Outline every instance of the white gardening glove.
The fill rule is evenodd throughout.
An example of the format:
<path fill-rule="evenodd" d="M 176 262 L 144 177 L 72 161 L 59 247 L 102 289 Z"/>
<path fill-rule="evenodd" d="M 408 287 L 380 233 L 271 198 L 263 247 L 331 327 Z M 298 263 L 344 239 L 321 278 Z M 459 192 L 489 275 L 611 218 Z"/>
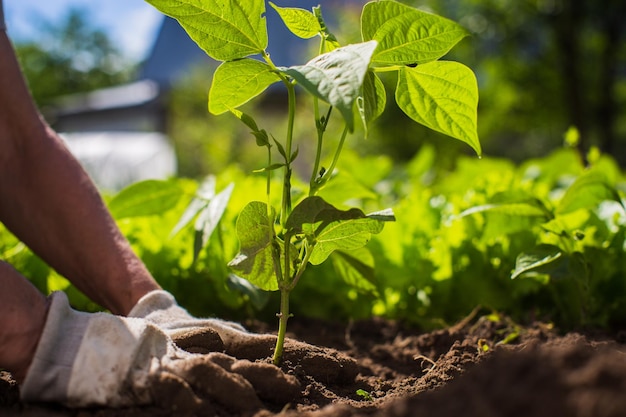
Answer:
<path fill-rule="evenodd" d="M 33 360 L 20 390 L 22 399 L 27 402 L 56 402 L 72 407 L 102 406 L 115 407 L 152 404 L 185 412 L 212 409 L 218 405 L 233 412 L 250 413 L 263 408 L 261 400 L 285 404 L 301 394 L 299 383 L 294 376 L 284 374 L 279 368 L 267 363 L 255 363 L 230 357 L 222 353 L 213 353 L 206 355 L 189 353 L 177 347 L 163 331 L 153 324 L 141 318 L 126 318 L 106 313 L 82 313 L 70 308 L 65 293 L 58 292 L 53 294 L 45 326 Z"/>
<path fill-rule="evenodd" d="M 220 344 L 216 340 L 216 332 L 223 343 L 224 351 L 229 355 L 242 359 L 256 360 L 271 357 L 276 341 L 276 336 L 266 334 L 262 335 L 248 332 L 240 324 L 213 318 L 195 318 L 178 305 L 173 295 L 164 290 L 155 290 L 143 296 L 129 313 L 129 317 L 139 317 L 153 323 L 165 331 L 179 347 L 194 352 L 203 352 L 210 351 Z M 336 351 L 322 348 L 286 338 L 283 357 L 293 365 L 303 367 L 306 373 L 316 379 L 333 382 L 353 381 L 358 373 L 356 362 L 351 358 Z"/>

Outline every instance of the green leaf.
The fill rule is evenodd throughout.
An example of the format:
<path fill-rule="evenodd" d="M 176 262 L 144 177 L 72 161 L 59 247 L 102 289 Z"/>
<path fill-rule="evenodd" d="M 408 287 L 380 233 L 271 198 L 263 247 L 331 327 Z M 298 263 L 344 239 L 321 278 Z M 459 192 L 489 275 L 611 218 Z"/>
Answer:
<path fill-rule="evenodd" d="M 223 62 L 216 70 L 209 93 L 209 111 L 213 114 L 218 115 L 239 107 L 260 94 L 272 84 L 280 80 L 277 74 L 273 72 L 270 66 L 257 60 L 247 58 L 234 61 Z"/>
<path fill-rule="evenodd" d="M 259 129 L 255 121 L 251 116 L 236 109 L 230 107 L 229 111 L 234 115 L 247 126 L 251 129 L 251 134 L 255 137 L 257 146 L 264 147 L 270 147 L 269 138 L 267 133 L 265 129 Z"/>
<path fill-rule="evenodd" d="M 119 219 L 142 216 L 158 215 L 173 208 L 179 201 L 183 194 L 183 190 L 175 181 L 147 180 L 130 185 L 118 193 L 109 203 L 108 207 L 113 217 Z"/>
<path fill-rule="evenodd" d="M 234 115 L 254 132 L 258 132 L 260 130 L 259 129 L 254 119 L 249 115 L 241 111 L 234 108 L 229 109 L 233 115 Z"/>
<path fill-rule="evenodd" d="M 475 76 L 471 69 L 460 63 L 436 61 L 412 68 L 406 67 L 400 70 L 396 92 L 396 100 L 400 108 L 411 118 L 417 122 L 434 130 L 465 142 L 473 148 L 477 154 L 481 156 L 481 146 L 478 138 L 477 127 L 478 88 Z"/>
<path fill-rule="evenodd" d="M 494 238 L 500 238 L 505 235 L 515 233 L 526 230 L 532 230 L 533 227 L 544 223 L 552 218 L 552 214 L 541 201 L 515 189 L 514 192 L 504 192 L 496 194 L 491 197 L 491 203 L 472 207 L 464 211 L 457 216 L 461 218 L 480 213 L 484 214 L 485 220 L 485 224 L 482 230 L 482 234 L 485 239 Z"/>
<path fill-rule="evenodd" d="M 515 268 L 510 279 L 514 279 L 524 274 L 531 272 L 544 272 L 548 269 L 547 267 L 562 258 L 564 254 L 561 249 L 555 246 L 546 244 L 538 246 L 532 250 L 521 254 L 517 257 Z"/>
<path fill-rule="evenodd" d="M 234 183 L 231 183 L 223 190 L 212 198 L 210 200 L 199 212 L 194 227 L 200 238 L 200 248 L 203 249 L 205 248 L 209 239 L 222 217 L 225 211 L 234 187 Z"/>
<path fill-rule="evenodd" d="M 216 179 L 214 175 L 209 175 L 200 185 L 196 193 L 196 197 L 194 197 L 175 226 L 170 233 L 170 237 L 172 237 L 179 233 L 183 228 L 189 224 L 208 203 L 211 198 L 215 195 L 215 191 Z"/>
<path fill-rule="evenodd" d="M 536 217 L 541 219 L 548 220 L 548 215 L 542 208 L 536 205 L 527 203 L 504 203 L 502 204 L 487 204 L 476 206 L 466 210 L 459 214 L 459 217 L 465 217 L 477 213 L 481 213 L 485 212 L 490 213 L 495 213 L 507 215 L 513 217 Z"/>
<path fill-rule="evenodd" d="M 355 208 L 345 211 L 339 210 L 325 201 L 320 197 L 314 196 L 305 198 L 295 207 L 286 222 L 286 228 L 290 234 L 296 234 L 303 233 L 313 245 L 313 250 L 309 262 L 315 265 L 322 263 L 334 250 L 342 250 L 347 251 L 362 248 L 370 239 L 372 234 L 377 234 L 383 229 L 384 221 L 393 221 L 393 216 L 387 211 L 376 213 L 371 216 L 367 216 L 360 210 Z"/>
<path fill-rule="evenodd" d="M 382 114 L 386 105 L 386 93 L 384 85 L 378 76 L 372 71 L 367 71 L 362 88 L 362 95 L 357 102 L 360 116 L 365 130 L 365 136 L 367 137 L 368 125 Z"/>
<path fill-rule="evenodd" d="M 329 30 L 322 15 L 321 6 L 317 6 L 312 9 L 314 15 L 318 21 L 320 28 L 320 33 L 323 39 L 322 44 L 322 52 L 325 53 L 330 52 L 340 47 L 340 45 L 335 36 Z"/>
<path fill-rule="evenodd" d="M 294 79 L 309 92 L 339 109 L 345 120 L 350 131 L 354 129 L 353 112 L 353 104 L 358 96 L 366 74 L 372 54 L 377 46 L 375 41 L 349 45 L 318 56 L 302 66 L 284 67 L 278 69 Z"/>
<path fill-rule="evenodd" d="M 320 33 L 322 29 L 318 20 L 313 13 L 303 9 L 297 8 L 286 8 L 280 7 L 271 2 L 270 3 L 271 7 L 275 9 L 289 30 L 295 35 L 301 38 L 306 39 L 312 38 Z"/>
<path fill-rule="evenodd" d="M 229 274 L 226 283 L 229 289 L 238 291 L 247 296 L 254 307 L 258 310 L 260 310 L 264 308 L 269 300 L 270 296 L 268 292 L 263 291 L 254 285 L 249 281 L 233 274 Z"/>
<path fill-rule="evenodd" d="M 455 22 L 439 16 L 421 11 L 394 1 L 378 1 L 367 3 L 363 9 L 361 19 L 362 36 L 364 41 L 375 40 L 379 42 L 379 46 L 372 58 L 372 65 L 397 65 L 420 64 L 436 60 L 443 56 L 462 39 L 470 33 Z"/>
<path fill-rule="evenodd" d="M 332 252 L 339 249 L 348 251 L 358 249 L 366 245 L 371 238 L 371 234 L 376 234 L 381 232 L 384 224 L 382 221 L 365 217 L 354 219 L 344 219 L 339 216 L 332 220 L 327 220 L 320 228 L 316 230 L 316 243 L 309 261 L 313 265 L 322 264 Z"/>
<path fill-rule="evenodd" d="M 283 168 L 285 165 L 284 163 L 275 163 L 266 167 L 254 170 L 252 171 L 255 173 L 259 173 L 276 170 L 277 169 Z"/>
<path fill-rule="evenodd" d="M 266 49 L 268 40 L 265 16 L 265 2 L 256 0 L 235 0 L 231 1 L 211 0 L 145 0 L 163 13 L 176 19 L 196 43 L 211 57 L 220 61 L 229 61 L 260 53 Z"/>
<path fill-rule="evenodd" d="M 267 291 L 278 291 L 278 283 L 275 273 L 275 259 L 273 243 L 273 223 L 268 216 L 268 206 L 262 202 L 254 201 L 246 205 L 239 215 L 236 226 L 237 233 L 240 243 L 240 251 L 229 264 L 238 274 L 260 288 Z"/>
<path fill-rule="evenodd" d="M 374 259 L 371 253 L 365 247 L 349 252 L 350 253 L 339 250 L 334 253 L 331 257 L 333 265 L 339 276 L 347 283 L 353 287 L 363 292 L 372 294 L 378 297 L 378 291 L 375 280 L 374 269 Z"/>
<path fill-rule="evenodd" d="M 596 171 L 587 171 L 578 177 L 571 186 L 567 189 L 556 210 L 557 214 L 563 214 L 584 208 L 593 208 L 604 201 L 615 201 L 622 205 L 621 199 L 616 189 L 608 183 L 606 177 L 602 172 Z"/>

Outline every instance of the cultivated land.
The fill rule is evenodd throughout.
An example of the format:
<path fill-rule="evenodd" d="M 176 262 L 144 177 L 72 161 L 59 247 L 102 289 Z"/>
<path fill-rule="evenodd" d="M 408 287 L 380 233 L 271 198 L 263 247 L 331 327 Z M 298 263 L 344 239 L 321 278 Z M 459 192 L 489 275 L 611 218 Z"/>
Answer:
<path fill-rule="evenodd" d="M 626 414 L 626 398 L 623 394 L 626 388 L 625 333 L 612 334 L 585 332 L 560 333 L 550 325 L 539 323 L 523 326 L 514 324 L 505 318 L 478 314 L 455 326 L 427 333 L 405 328 L 399 324 L 377 319 L 343 325 L 294 319 L 290 326 L 291 337 L 341 352 L 355 359 L 357 366 L 341 375 L 327 373 L 321 368 L 307 374 L 287 360 L 282 367 L 300 378 L 303 389 L 300 396 L 285 408 L 275 404 L 265 404 L 266 409 L 257 411 L 255 417 L 287 416 L 334 417 L 354 416 L 399 417 L 420 416 L 457 417 L 480 416 L 525 417 L 544 416 L 597 417 L 622 416 Z M 57 406 L 25 405 L 18 402 L 18 392 L 8 373 L 0 376 L 0 415 L 19 416 L 135 417 L 173 415 L 165 410 L 153 408 L 68 410 Z M 198 415 L 234 416 L 229 410 L 218 406 Z M 265 331 L 264 325 L 255 325 L 255 330 Z"/>

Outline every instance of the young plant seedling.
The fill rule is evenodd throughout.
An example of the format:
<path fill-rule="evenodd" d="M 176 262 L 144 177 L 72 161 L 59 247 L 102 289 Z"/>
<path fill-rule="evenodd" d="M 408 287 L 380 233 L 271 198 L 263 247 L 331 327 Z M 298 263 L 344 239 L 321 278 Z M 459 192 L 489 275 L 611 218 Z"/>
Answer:
<path fill-rule="evenodd" d="M 460 63 L 438 60 L 469 33 L 453 21 L 392 1 L 378 1 L 365 4 L 361 17 L 362 42 L 342 46 L 327 28 L 319 6 L 310 11 L 297 8 L 280 7 L 269 3 L 294 35 L 301 38 L 320 37 L 319 54 L 302 65 L 284 67 L 275 65 L 267 51 L 266 3 L 259 0 L 243 0 L 228 2 L 213 0 L 146 0 L 163 13 L 177 19 L 193 40 L 210 56 L 221 63 L 215 72 L 209 94 L 209 111 L 216 115 L 230 112 L 247 125 L 259 146 L 267 149 L 267 165 L 262 170 L 267 176 L 267 202 L 252 201 L 240 212 L 237 223 L 240 251 L 229 264 L 237 274 L 264 290 L 280 292 L 279 330 L 273 361 L 280 364 L 289 313 L 289 296 L 309 264 L 318 265 L 335 253 L 358 265 L 359 260 L 350 255 L 383 229 L 384 222 L 396 220 L 390 209 L 366 215 L 359 209 L 339 210 L 316 194 L 333 175 L 348 134 L 354 131 L 356 118 L 366 127 L 384 111 L 386 100 L 385 88 L 377 73 L 394 71 L 398 76 L 395 97 L 397 104 L 410 118 L 432 129 L 466 142 L 480 155 L 481 151 L 476 129 L 478 93 L 476 78 L 471 70 Z M 292 164 L 299 155 L 293 139 L 296 109 L 296 87 L 313 96 L 315 129 L 317 142 L 307 196 L 294 202 L 291 193 Z M 274 83 L 282 83 L 286 87 L 288 100 L 288 121 L 284 139 L 280 140 L 259 126 L 253 117 L 240 111 L 239 107 L 256 97 Z M 327 170 L 320 164 L 328 120 L 338 112 L 345 126 Z M 282 170 L 281 206 L 276 210 L 270 203 L 270 178 L 275 170 Z M 274 145 L 282 159 L 277 162 L 271 160 Z"/>

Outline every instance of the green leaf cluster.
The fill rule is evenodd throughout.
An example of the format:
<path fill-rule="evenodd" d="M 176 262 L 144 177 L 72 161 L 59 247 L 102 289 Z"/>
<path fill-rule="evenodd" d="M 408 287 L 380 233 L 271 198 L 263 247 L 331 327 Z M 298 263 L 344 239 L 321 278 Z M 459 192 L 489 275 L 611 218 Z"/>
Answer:
<path fill-rule="evenodd" d="M 276 82 L 295 82 L 307 91 L 340 110 L 351 132 L 354 126 L 353 113 L 355 102 L 364 125 L 373 121 L 384 109 L 386 102 L 385 92 L 377 73 L 385 71 L 397 71 L 396 100 L 401 109 L 414 120 L 432 129 L 466 142 L 480 155 L 481 149 L 477 134 L 477 115 L 478 91 L 476 79 L 472 71 L 461 63 L 439 60 L 469 33 L 454 21 L 390 0 L 370 2 L 363 7 L 361 19 L 362 42 L 342 47 L 325 25 L 320 7 L 309 11 L 298 8 L 280 7 L 270 2 L 271 7 L 277 12 L 287 27 L 295 36 L 305 39 L 319 36 L 321 40 L 320 54 L 305 64 L 291 67 L 276 67 L 266 51 L 268 41 L 265 17 L 265 2 L 253 0 L 241 0 L 233 2 L 185 0 L 174 2 L 170 0 L 146 0 L 165 14 L 177 19 L 193 40 L 211 57 L 222 62 L 215 73 L 209 96 L 209 111 L 214 114 L 220 114 L 239 107 L 256 97 Z M 260 56 L 262 60 L 251 57 Z"/>

